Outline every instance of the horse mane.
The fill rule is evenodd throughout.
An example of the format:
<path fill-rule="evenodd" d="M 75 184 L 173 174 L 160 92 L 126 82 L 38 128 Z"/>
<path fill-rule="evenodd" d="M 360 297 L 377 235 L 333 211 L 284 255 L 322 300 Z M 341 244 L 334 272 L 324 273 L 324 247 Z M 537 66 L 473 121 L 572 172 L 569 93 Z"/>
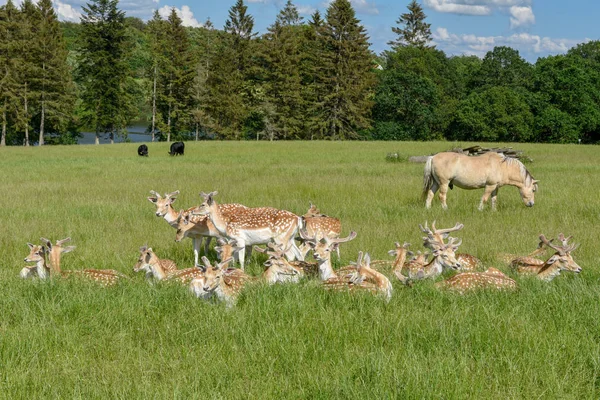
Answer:
<path fill-rule="evenodd" d="M 510 157 L 502 153 L 498 153 L 502 158 L 501 162 L 505 163 L 510 166 L 514 165 L 518 166 L 521 178 L 522 178 L 526 186 L 530 186 L 534 178 L 521 161 L 516 158 Z"/>

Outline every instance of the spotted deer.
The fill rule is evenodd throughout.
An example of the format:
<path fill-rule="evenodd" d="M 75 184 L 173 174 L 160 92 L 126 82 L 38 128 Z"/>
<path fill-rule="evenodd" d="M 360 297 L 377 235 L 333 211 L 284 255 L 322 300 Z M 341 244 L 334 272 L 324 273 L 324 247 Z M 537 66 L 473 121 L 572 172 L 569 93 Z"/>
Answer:
<path fill-rule="evenodd" d="M 319 240 L 325 237 L 334 238 L 338 238 L 341 233 L 341 223 L 339 219 L 322 214 L 321 214 L 319 209 L 314 205 L 310 203 L 309 211 L 301 217 L 302 221 L 302 226 L 307 232 L 310 237 L 313 237 Z M 299 248 L 302 255 L 302 260 L 304 260 L 308 251 L 312 248 L 306 243 L 302 243 Z M 340 258 L 339 247 L 335 248 L 338 258 Z"/>
<path fill-rule="evenodd" d="M 463 241 L 449 236 L 449 232 L 462 229 L 463 225 L 457 223 L 454 228 L 446 229 L 435 229 L 435 221 L 432 225 L 433 231 L 427 227 L 427 222 L 424 226 L 418 225 L 427 236 L 423 238 L 425 247 L 431 250 L 433 258 L 428 264 L 419 269 L 415 273 L 409 269 L 409 278 L 414 279 L 434 278 L 442 274 L 444 269 L 459 269 L 460 265 L 456 259 L 455 252 Z M 443 242 L 447 237 L 448 243 Z"/>
<path fill-rule="evenodd" d="M 313 257 L 318 261 L 319 274 L 319 278 L 324 281 L 337 276 L 331 265 L 331 253 L 337 245 L 353 240 L 357 236 L 356 232 L 352 232 L 345 238 L 331 238 L 325 237 L 319 240 L 314 237 L 310 237 L 304 228 L 300 230 L 300 235 L 304 241 L 310 245 L 313 250 Z"/>
<path fill-rule="evenodd" d="M 76 270 L 62 270 L 61 265 L 61 257 L 62 253 L 69 252 L 76 248 L 73 246 L 64 246 L 65 243 L 71 240 L 70 238 L 59 240 L 53 245 L 51 241 L 42 237 L 41 240 L 44 245 L 40 247 L 43 250 L 36 253 L 37 259 L 34 261 L 44 266 L 44 270 L 51 272 L 44 277 L 48 279 L 51 275 L 64 277 L 77 276 L 94 281 L 102 285 L 107 286 L 113 285 L 117 283 L 120 278 L 127 278 L 127 276 L 115 270 L 90 269 Z M 38 267 L 38 276 L 42 277 L 39 273 L 41 269 Z"/>
<path fill-rule="evenodd" d="M 223 213 L 214 199 L 216 191 L 208 194 L 202 193 L 203 202 L 197 209 L 195 213 L 209 217 L 221 236 L 236 240 L 238 246 L 243 248 L 237 253 L 242 270 L 244 268 L 246 247 L 257 244 L 265 244 L 272 240 L 288 250 L 286 257 L 290 260 L 301 259 L 302 255 L 294 242 L 294 238 L 299 228 L 300 218 L 291 212 L 268 207 L 252 208 L 245 208 L 229 214 Z"/>
<path fill-rule="evenodd" d="M 542 241 L 539 241 L 538 247 L 533 251 L 526 256 L 519 256 L 514 254 L 506 253 L 501 253 L 496 257 L 500 260 L 505 264 L 510 265 L 514 260 L 519 259 L 529 264 L 543 264 L 545 260 L 541 259 L 537 257 L 543 257 L 546 252 L 548 248 Z M 551 239 L 550 242 L 551 242 L 555 239 Z"/>
<path fill-rule="evenodd" d="M 354 269 L 346 268 L 344 273 L 331 277 L 323 282 L 325 288 L 331 290 L 366 290 L 375 293 L 381 293 L 388 302 L 391 298 L 393 289 L 390 281 L 386 276 L 370 267 L 370 257 L 368 253 L 363 257 L 363 253 L 359 252 L 358 260 Z"/>
<path fill-rule="evenodd" d="M 409 250 L 410 243 L 405 242 L 402 246 L 399 242 L 395 242 L 395 249 L 387 251 L 389 255 L 394 257 L 394 260 L 370 260 L 370 267 L 379 271 L 390 269 L 399 280 L 404 284 L 409 285 L 410 281 L 408 277 L 403 274 L 402 270 L 405 265 L 407 256 L 414 254 Z M 420 265 L 421 269 L 425 263 L 424 263 Z"/>
<path fill-rule="evenodd" d="M 404 273 L 410 276 L 416 276 L 419 271 L 430 262 L 428 260 L 430 253 L 428 252 L 424 252 L 418 251 L 413 254 L 408 254 L 412 257 L 404 263 L 403 269 Z"/>
<path fill-rule="evenodd" d="M 535 263 L 529 263 L 527 258 L 518 258 L 512 261 L 510 266 L 520 274 L 534 275 L 539 279 L 545 281 L 550 281 L 560 274 L 563 270 L 580 273 L 582 269 L 572 258 L 571 252 L 576 249 L 579 245 L 569 245 L 568 240 L 572 237 L 565 238 L 563 234 L 558 235 L 562 245 L 561 246 L 555 245 L 542 234 L 538 237 L 546 246 L 556 251 L 551 257 L 541 264 L 536 261 Z"/>
<path fill-rule="evenodd" d="M 267 267 L 262 276 L 263 280 L 269 283 L 286 282 L 297 282 L 304 276 L 314 277 L 318 276 L 318 263 L 312 263 L 300 260 L 288 261 L 284 256 L 285 250 L 273 242 L 269 242 L 266 250 L 257 246 L 254 247 L 255 251 L 268 255 L 269 259 L 263 264 Z"/>
<path fill-rule="evenodd" d="M 463 229 L 464 225 L 457 222 L 453 228 L 441 229 L 435 229 L 435 220 L 432 224 L 432 229 L 428 229 L 426 221 L 425 227 L 418 225 L 422 231 L 428 235 L 428 241 L 434 240 L 442 244 L 444 240 L 448 238 L 450 233 Z M 460 253 L 455 255 L 456 259 L 460 265 L 459 270 L 462 271 L 474 271 L 483 267 L 483 263 L 476 257 L 467 253 Z"/>
<path fill-rule="evenodd" d="M 144 271 L 146 275 L 146 279 L 150 280 L 154 279 L 159 280 L 166 279 L 167 276 L 171 276 L 174 274 L 184 270 L 178 270 L 175 262 L 168 259 L 159 259 L 152 249 L 145 246 L 140 247 L 140 255 L 136 263 L 133 268 L 134 272 Z"/>
<path fill-rule="evenodd" d="M 243 248 L 238 246 L 237 247 L 237 242 L 233 239 L 228 239 L 221 237 L 217 241 L 218 246 L 214 248 L 217 254 L 219 260 L 224 260 L 230 258 L 237 259 L 239 251 Z"/>
<path fill-rule="evenodd" d="M 246 284 L 254 280 L 253 278 L 240 269 L 228 269 L 224 268 L 233 260 L 231 258 L 219 263 L 212 264 L 204 255 L 202 258 L 203 265 L 196 265 L 201 272 L 199 277 L 192 280 L 190 284 L 190 289 L 196 297 L 206 299 L 215 296 L 229 307 L 234 305 L 240 293 Z"/>
<path fill-rule="evenodd" d="M 436 283 L 435 286 L 439 289 L 447 290 L 455 292 L 459 294 L 463 294 L 474 291 L 483 289 L 496 290 L 513 290 L 517 289 L 517 282 L 514 280 L 495 268 L 489 268 L 483 272 L 466 272 L 460 273 L 446 280 Z"/>

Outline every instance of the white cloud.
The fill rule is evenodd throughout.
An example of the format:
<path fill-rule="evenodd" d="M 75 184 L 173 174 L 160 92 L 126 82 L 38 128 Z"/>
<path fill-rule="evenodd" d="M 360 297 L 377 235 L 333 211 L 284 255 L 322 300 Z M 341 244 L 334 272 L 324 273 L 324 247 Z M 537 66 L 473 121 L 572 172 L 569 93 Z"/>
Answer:
<path fill-rule="evenodd" d="M 197 21 L 188 5 L 184 5 L 180 9 L 166 5 L 158 9 L 159 14 L 166 19 L 171 14 L 171 10 L 174 9 L 179 17 L 182 21 L 182 26 L 197 27 L 203 26 Z"/>
<path fill-rule="evenodd" d="M 59 20 L 64 21 L 78 22 L 81 17 L 81 13 L 79 12 L 69 4 L 63 3 L 59 0 L 53 0 L 53 5 L 59 19 Z"/>
<path fill-rule="evenodd" d="M 535 23 L 535 17 L 531 8 L 531 7 L 510 6 L 510 12 L 511 16 L 510 21 L 511 28 L 518 28 L 516 27 L 531 25 Z"/>
<path fill-rule="evenodd" d="M 302 15 L 312 15 L 316 10 L 315 8 L 309 5 L 300 5 L 296 7 L 299 14 Z"/>
<path fill-rule="evenodd" d="M 577 44 L 588 40 L 577 40 L 557 38 L 543 37 L 526 33 L 518 33 L 508 36 L 478 36 L 471 34 L 457 34 L 449 33 L 446 28 L 437 28 L 433 33 L 434 44 L 451 54 L 462 54 L 475 55 L 482 57 L 496 46 L 509 46 L 524 53 L 533 54 L 537 56 L 543 56 L 547 54 L 557 54 L 564 53 Z"/>
<path fill-rule="evenodd" d="M 510 28 L 517 28 L 530 25 L 535 24 L 535 17 L 531 5 L 532 0 L 424 0 L 425 6 L 438 12 L 478 16 L 485 16 L 496 13 L 510 14 Z"/>

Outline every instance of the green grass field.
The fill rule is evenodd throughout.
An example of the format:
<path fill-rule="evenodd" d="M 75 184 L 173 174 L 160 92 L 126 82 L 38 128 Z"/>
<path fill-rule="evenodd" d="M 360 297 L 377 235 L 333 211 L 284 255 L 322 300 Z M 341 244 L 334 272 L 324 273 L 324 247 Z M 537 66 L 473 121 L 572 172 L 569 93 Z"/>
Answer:
<path fill-rule="evenodd" d="M 495 398 L 596 399 L 600 397 L 600 258 L 597 248 L 600 218 L 600 150 L 595 146 L 513 144 L 535 160 L 526 166 L 540 183 L 534 208 L 525 208 L 515 187 L 500 188 L 497 212 L 476 210 L 482 192 L 456 189 L 448 194 L 449 211 L 442 211 L 437 197 L 430 211 L 420 199 L 423 164 L 385 162 L 386 153 L 398 151 L 403 155 L 423 155 L 470 143 L 299 142 L 189 142 L 184 157 L 168 157 L 166 143 L 149 144 L 150 158 L 137 157 L 137 144 L 31 148 L 0 148 L 0 398 L 226 398 L 435 398 Z M 341 218 L 344 235 L 355 229 L 358 238 L 341 246 L 343 264 L 356 259 L 359 250 L 369 252 L 373 259 L 387 259 L 395 241 L 412 243 L 412 250 L 421 250 L 420 224 L 437 220 L 437 227 L 449 227 L 460 221 L 466 227 L 455 235 L 463 239 L 460 251 L 476 255 L 487 265 L 509 270 L 497 261 L 497 253 L 528 253 L 536 247 L 539 233 L 553 238 L 562 231 L 580 245 L 573 255 L 584 271 L 578 276 L 565 273 L 549 283 L 517 277 L 520 289 L 514 293 L 483 292 L 462 297 L 436 290 L 432 282 L 420 282 L 408 289 L 395 282 L 393 298 L 388 304 L 374 295 L 324 292 L 315 281 L 270 287 L 258 285 L 247 288 L 234 308 L 193 298 L 183 286 L 164 284 L 151 286 L 131 272 L 142 245 L 149 244 L 160 257 L 176 260 L 181 268 L 193 265 L 192 241 L 174 242 L 175 230 L 154 214 L 154 207 L 147 199 L 150 189 L 163 192 L 182 191 L 174 206 L 185 209 L 199 203 L 199 192 L 219 191 L 216 201 L 283 208 L 302 215 L 312 200 L 324 213 Z M 63 269 L 113 268 L 132 276 L 132 280 L 107 289 L 88 283 L 59 279 L 48 282 L 24 281 L 18 277 L 29 242 L 38 243 L 41 236 L 55 240 L 70 236 L 77 249 L 63 257 Z M 264 256 L 253 253 L 248 270 L 259 275 Z"/>

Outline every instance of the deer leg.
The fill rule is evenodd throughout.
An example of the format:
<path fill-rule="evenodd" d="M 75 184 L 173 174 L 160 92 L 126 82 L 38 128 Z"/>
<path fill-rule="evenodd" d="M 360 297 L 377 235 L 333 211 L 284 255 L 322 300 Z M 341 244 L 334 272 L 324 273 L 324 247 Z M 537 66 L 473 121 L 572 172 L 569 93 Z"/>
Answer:
<path fill-rule="evenodd" d="M 204 255 L 207 256 L 210 248 L 210 243 L 212 239 L 212 237 L 210 236 L 206 236 L 204 239 Z"/>
<path fill-rule="evenodd" d="M 202 242 L 202 238 L 201 236 L 199 237 L 192 237 L 193 242 L 194 254 L 195 265 L 199 264 L 198 263 L 200 249 Z"/>
<path fill-rule="evenodd" d="M 244 270 L 245 256 L 246 250 L 249 250 L 251 253 L 251 246 L 246 246 L 244 241 L 240 239 L 236 239 L 236 242 L 240 249 L 238 253 L 238 258 L 240 265 L 240 267 L 242 271 Z"/>
<path fill-rule="evenodd" d="M 483 196 L 482 196 L 478 210 L 481 211 L 484 209 L 484 205 L 488 200 L 491 194 L 496 190 L 497 186 L 495 185 L 486 185 L 485 188 Z"/>
<path fill-rule="evenodd" d="M 439 187 L 438 183 L 434 180 L 431 187 L 427 193 L 426 206 L 427 209 L 431 208 L 431 206 L 433 198 Z"/>
<path fill-rule="evenodd" d="M 497 202 L 497 196 L 499 188 L 497 186 L 496 189 L 493 190 L 491 194 L 491 205 L 492 211 L 496 211 L 497 210 L 496 206 Z"/>

